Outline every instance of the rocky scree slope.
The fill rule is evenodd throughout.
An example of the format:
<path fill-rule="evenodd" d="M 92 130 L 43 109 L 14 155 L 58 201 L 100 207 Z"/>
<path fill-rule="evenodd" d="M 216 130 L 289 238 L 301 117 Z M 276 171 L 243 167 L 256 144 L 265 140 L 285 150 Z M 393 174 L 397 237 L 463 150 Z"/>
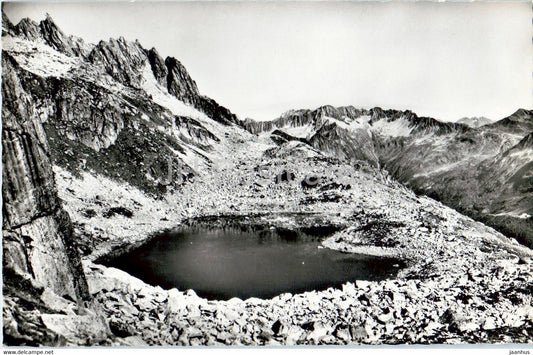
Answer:
<path fill-rule="evenodd" d="M 531 187 L 532 164 L 533 159 L 531 148 L 524 143 L 533 130 L 533 112 L 521 109 L 500 121 L 474 128 L 462 124 L 441 122 L 430 117 L 420 117 L 409 111 L 385 110 L 375 108 L 368 110 L 345 107 L 324 106 L 314 110 L 301 110 L 289 111 L 276 120 L 269 122 L 242 121 L 242 125 L 254 134 L 269 134 L 275 139 L 301 141 L 332 156 L 348 161 L 364 160 L 389 171 L 394 177 L 417 192 L 437 199 L 465 214 L 489 224 L 510 236 L 529 246 L 533 245 L 533 191 Z"/>
<path fill-rule="evenodd" d="M 354 164 L 344 161 L 351 155 L 349 146 L 318 137 L 314 148 L 298 130 L 273 138 L 253 135 L 234 123 L 234 115 L 198 95 L 196 86 L 177 61 L 160 59 L 154 50 L 145 51 L 139 43 L 120 39 L 78 46 L 85 50 L 77 52 L 50 18 L 43 27 L 25 19 L 17 27 L 4 20 L 2 38 L 5 64 L 4 81 L 14 83 L 3 89 L 5 110 L 18 107 L 31 122 L 42 142 L 48 143 L 53 171 L 45 158 L 36 160 L 46 174 L 29 174 L 37 191 L 54 183 L 38 176 L 55 176 L 59 195 L 75 226 L 56 229 L 59 233 L 69 232 L 85 259 L 80 269 L 75 257 L 66 257 L 69 265 L 57 267 L 74 286 L 72 295 L 52 287 L 57 278 L 50 273 L 51 285 L 43 288 L 34 282 L 12 285 L 13 296 L 4 297 L 4 331 L 10 344 L 131 345 L 348 344 L 494 342 L 524 342 L 532 340 L 531 251 L 432 200 L 415 195 L 378 169 L 381 159 Z M 323 243 L 327 247 L 352 252 L 400 256 L 410 262 L 394 281 L 348 283 L 340 290 L 281 295 L 270 300 L 206 301 L 190 291 L 153 287 L 118 270 L 98 265 L 90 261 L 143 242 L 154 232 L 196 217 L 227 215 L 246 217 L 255 214 L 273 228 L 323 227 L 325 222 L 341 230 Z M 59 243 L 39 239 L 38 232 L 30 229 L 14 247 L 20 255 L 32 255 L 37 248 L 55 250 L 60 261 L 63 253 Z M 364 122 L 336 122 L 335 109 L 327 108 L 332 132 L 321 126 L 324 135 L 346 134 L 346 126 L 360 124 L 369 137 L 353 139 L 358 144 L 374 141 Z M 449 131 L 454 128 L 421 118 L 419 130 Z M 75 303 L 89 294 L 92 302 L 84 309 Z M 346 151 L 346 159 L 331 157 L 337 146 Z M 162 173 L 171 171 L 170 180 L 160 178 Z M 4 220 L 4 230 L 17 229 Z M 369 148 L 364 154 L 371 158 L 375 150 Z M 5 146 L 3 161 L 12 149 Z M 270 211 L 270 216 L 260 216 L 259 211 Z M 26 160 L 17 155 L 13 163 Z M 293 216 L 305 216 L 302 223 Z M 33 217 L 26 209 L 21 215 Z M 84 274 L 87 286 L 82 288 Z"/>

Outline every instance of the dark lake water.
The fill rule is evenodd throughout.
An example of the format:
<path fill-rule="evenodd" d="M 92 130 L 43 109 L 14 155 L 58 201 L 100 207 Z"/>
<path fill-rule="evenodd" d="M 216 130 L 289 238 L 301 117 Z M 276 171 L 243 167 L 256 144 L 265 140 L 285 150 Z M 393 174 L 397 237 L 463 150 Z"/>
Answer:
<path fill-rule="evenodd" d="M 345 253 L 319 247 L 323 238 L 302 233 L 284 232 L 268 229 L 257 231 L 235 228 L 218 229 L 199 227 L 194 227 L 186 230 L 164 233 L 135 250 L 105 263 L 106 265 L 124 270 L 150 284 L 169 289 L 175 287 L 180 290 L 193 289 L 200 296 L 212 299 L 228 299 L 234 297 L 245 299 L 250 297 L 269 298 L 285 292 L 295 293 L 313 290 L 321 290 L 331 287 L 339 287 L 345 282 L 359 279 L 368 280 L 377 280 L 393 277 L 402 265 L 400 260 Z"/>

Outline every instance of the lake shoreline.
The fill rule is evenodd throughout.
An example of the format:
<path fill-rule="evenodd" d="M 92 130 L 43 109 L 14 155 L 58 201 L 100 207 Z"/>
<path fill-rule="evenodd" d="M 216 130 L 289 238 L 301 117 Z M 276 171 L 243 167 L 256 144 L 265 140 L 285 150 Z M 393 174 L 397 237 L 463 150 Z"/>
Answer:
<path fill-rule="evenodd" d="M 372 236 L 381 235 L 380 242 L 386 248 L 390 245 L 408 264 L 394 280 L 375 282 L 356 280 L 344 284 L 341 289 L 280 295 L 268 300 L 253 298 L 245 300 L 211 301 L 198 297 L 193 290 L 166 290 L 148 285 L 122 271 L 94 264 L 89 259 L 95 255 L 104 255 L 111 244 L 118 248 L 144 241 L 159 230 L 176 227 L 177 222 L 196 217 L 257 214 L 264 208 L 242 208 L 238 211 L 220 210 L 214 213 L 197 204 L 171 213 L 169 206 L 155 211 L 165 218 L 146 228 L 142 219 L 131 220 L 122 216 L 110 219 L 117 233 L 95 248 L 90 257 L 85 258 L 84 265 L 91 293 L 114 324 L 112 333 L 119 336 L 114 344 L 185 345 L 402 344 L 451 344 L 473 342 L 494 343 L 527 342 L 532 340 L 533 297 L 529 288 L 533 281 L 531 258 L 532 252 L 498 233 L 428 198 L 417 196 L 411 193 L 409 198 L 387 199 L 402 207 L 383 206 L 378 198 L 366 199 L 364 211 L 351 205 L 314 204 L 297 211 L 289 211 L 281 206 L 272 205 L 270 210 L 276 212 L 269 217 L 272 222 L 285 227 L 298 225 L 284 215 L 304 212 L 342 227 L 330 237 L 330 248 L 342 245 L 369 251 L 373 244 Z M 158 202 L 152 204 L 126 205 L 137 215 L 147 215 L 154 221 L 152 211 Z M 75 220 L 79 220 L 82 198 L 71 196 L 66 205 Z M 100 220 L 83 220 L 96 227 Z"/>

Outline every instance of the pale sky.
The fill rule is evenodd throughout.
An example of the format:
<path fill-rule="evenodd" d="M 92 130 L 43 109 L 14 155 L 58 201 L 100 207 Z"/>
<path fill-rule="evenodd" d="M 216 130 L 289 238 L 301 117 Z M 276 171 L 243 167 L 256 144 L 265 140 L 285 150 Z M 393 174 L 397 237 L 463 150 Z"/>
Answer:
<path fill-rule="evenodd" d="M 466 116 L 484 116 L 494 120 L 505 117 L 519 108 L 533 108 L 533 33 L 531 3 L 443 3 L 281 2 L 220 2 L 74 2 L 5 3 L 5 12 L 15 24 L 24 16 L 40 21 L 49 13 L 64 33 L 77 35 L 92 43 L 121 35 L 130 40 L 138 39 L 145 48 L 155 47 L 163 57 L 174 56 L 183 63 L 203 94 L 210 96 L 242 118 L 249 117 L 260 120 L 274 119 L 286 110 L 298 108 L 316 108 L 323 105 L 410 109 L 420 115 L 426 115 L 451 122 Z"/>

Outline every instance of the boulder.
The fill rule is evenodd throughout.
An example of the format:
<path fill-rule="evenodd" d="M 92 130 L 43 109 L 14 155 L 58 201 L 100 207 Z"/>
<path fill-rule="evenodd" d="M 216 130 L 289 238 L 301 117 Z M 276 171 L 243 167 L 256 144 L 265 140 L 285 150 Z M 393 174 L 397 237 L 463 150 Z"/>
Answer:
<path fill-rule="evenodd" d="M 111 318 L 109 322 L 109 327 L 112 333 L 117 336 L 125 338 L 130 336 L 135 335 L 135 329 L 133 325 L 133 324 L 127 322 L 127 321 L 115 318 Z"/>
<path fill-rule="evenodd" d="M 138 298 L 134 301 L 134 305 L 141 311 L 148 311 L 152 310 L 157 307 L 157 306 L 153 299 L 146 297 L 141 297 L 143 298 Z"/>
<path fill-rule="evenodd" d="M 99 274 L 95 274 L 89 275 L 87 277 L 88 288 L 91 295 L 94 295 L 98 293 L 103 291 L 105 292 L 112 291 L 118 288 L 117 285 L 117 280 L 115 279 L 105 277 Z"/>
<path fill-rule="evenodd" d="M 187 335 L 189 339 L 194 338 L 198 338 L 203 336 L 203 332 L 199 329 L 195 327 L 191 327 L 187 329 Z"/>
<path fill-rule="evenodd" d="M 257 337 L 258 337 L 258 339 L 262 340 L 265 342 L 267 342 L 272 339 L 273 335 L 274 335 L 272 331 L 272 330 L 267 327 L 261 327 L 261 328 Z"/>
<path fill-rule="evenodd" d="M 350 328 L 346 325 L 339 324 L 336 328 L 333 334 L 333 335 L 339 339 L 344 342 L 350 342 L 352 338 L 350 332 Z"/>
<path fill-rule="evenodd" d="M 79 316 L 69 315 L 47 314 L 42 314 L 41 317 L 43 323 L 46 327 L 54 332 L 63 336 L 70 341 L 77 341 L 80 345 L 88 343 L 96 344 L 103 341 L 109 337 L 111 332 L 102 319 L 92 316 Z"/>
<path fill-rule="evenodd" d="M 321 181 L 321 178 L 317 176 L 306 176 L 304 180 L 302 180 L 301 184 L 302 188 L 306 189 L 317 188 Z"/>
<path fill-rule="evenodd" d="M 264 345 L 269 346 L 280 346 L 281 344 L 280 342 L 276 341 L 277 340 L 271 338 L 271 340 L 270 338 L 267 342 L 266 341 Z"/>
<path fill-rule="evenodd" d="M 480 328 L 480 324 L 468 318 L 457 310 L 447 309 L 441 317 L 440 320 L 443 324 L 448 324 L 448 329 L 453 332 L 459 332 L 463 333 L 477 330 Z"/>
<path fill-rule="evenodd" d="M 48 288 L 45 288 L 41 295 L 41 299 L 46 306 L 52 310 L 59 313 L 67 313 L 65 314 L 75 315 L 76 304 L 75 303 L 57 295 Z"/>
<path fill-rule="evenodd" d="M 429 322 L 427 326 L 424 329 L 425 333 L 429 335 L 435 334 L 434 333 L 435 331 L 444 327 L 444 325 L 438 322 Z"/>
<path fill-rule="evenodd" d="M 231 306 L 243 306 L 244 301 L 242 299 L 235 297 L 233 297 L 227 301 L 227 304 Z"/>
<path fill-rule="evenodd" d="M 130 286 L 132 289 L 139 290 L 146 288 L 151 288 L 149 286 L 139 279 L 134 277 L 123 271 L 116 268 L 108 267 L 110 268 L 105 268 L 103 272 L 103 276 L 110 279 L 108 282 L 114 282 L 118 285 Z M 139 291 L 140 292 L 144 292 L 151 293 L 151 292 L 147 290 L 145 291 Z"/>
<path fill-rule="evenodd" d="M 357 291 L 354 284 L 349 282 L 347 283 L 342 285 L 342 292 L 348 296 L 355 297 L 357 293 Z"/>
<path fill-rule="evenodd" d="M 283 170 L 282 172 L 275 177 L 275 183 L 279 183 L 292 181 L 295 180 L 295 174 L 286 170 Z"/>
<path fill-rule="evenodd" d="M 314 327 L 313 331 L 312 331 L 308 334 L 306 338 L 307 340 L 311 340 L 315 344 L 319 344 L 322 339 L 329 334 L 329 329 L 322 324 L 315 324 Z"/>
<path fill-rule="evenodd" d="M 497 328 L 497 326 L 496 319 L 493 317 L 486 317 L 482 325 L 482 329 L 487 330 L 492 330 L 496 328 Z"/>
<path fill-rule="evenodd" d="M 353 341 L 360 342 L 368 338 L 369 334 L 364 326 L 358 325 L 357 326 L 353 325 L 349 327 L 349 329 L 351 337 Z"/>
<path fill-rule="evenodd" d="M 315 328 L 315 321 L 308 321 L 301 324 L 301 328 L 308 331 L 313 331 Z"/>
<path fill-rule="evenodd" d="M 290 326 L 287 332 L 287 336 L 285 340 L 285 345 L 290 346 L 297 345 L 305 332 L 303 329 L 297 326 Z"/>
<path fill-rule="evenodd" d="M 235 335 L 228 332 L 221 332 L 216 335 L 216 340 L 227 345 L 229 345 L 234 341 L 236 337 Z"/>
<path fill-rule="evenodd" d="M 198 297 L 196 293 L 193 289 L 188 289 L 187 291 L 186 289 L 185 295 L 189 297 L 193 297 L 196 298 Z"/>
<path fill-rule="evenodd" d="M 362 289 L 368 289 L 369 285 L 370 287 L 371 282 L 363 280 L 356 280 L 355 284 L 357 288 Z"/>
<path fill-rule="evenodd" d="M 392 321 L 394 317 L 393 316 L 393 311 L 392 313 L 390 309 L 386 309 L 382 312 L 384 313 L 379 314 L 376 319 L 377 319 L 379 323 L 386 324 Z"/>
<path fill-rule="evenodd" d="M 166 314 L 180 313 L 186 310 L 186 306 L 185 297 L 182 292 L 181 292 L 174 288 L 168 291 L 168 294 L 166 310 Z"/>
<path fill-rule="evenodd" d="M 122 346 L 139 347 L 147 347 L 148 345 L 147 343 L 138 336 L 127 336 L 129 337 L 122 338 L 118 338 L 117 340 L 118 344 Z"/>

